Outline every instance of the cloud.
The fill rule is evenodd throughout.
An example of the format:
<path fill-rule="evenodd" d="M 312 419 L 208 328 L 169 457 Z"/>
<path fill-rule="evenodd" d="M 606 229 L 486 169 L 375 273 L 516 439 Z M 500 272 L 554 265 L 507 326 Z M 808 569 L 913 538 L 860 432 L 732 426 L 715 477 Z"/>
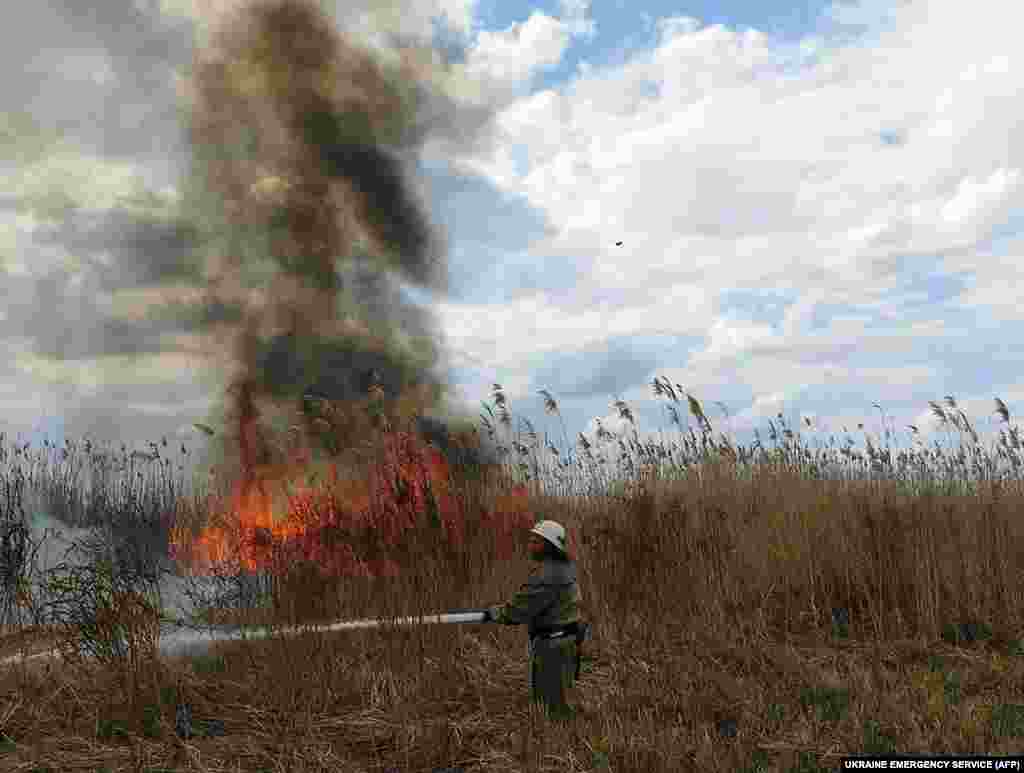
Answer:
<path fill-rule="evenodd" d="M 622 64 L 587 67 L 566 84 L 523 95 L 499 110 L 492 149 L 458 158 L 459 167 L 484 176 L 505 193 L 523 197 L 551 226 L 529 249 L 536 260 L 565 259 L 581 268 L 580 281 L 564 293 L 539 295 L 536 302 L 492 306 L 487 324 L 458 323 L 470 311 L 453 304 L 441 311 L 459 344 L 500 371 L 519 368 L 540 350 L 556 362 L 581 345 L 592 347 L 621 334 L 704 335 L 704 344 L 691 354 L 684 383 L 748 394 L 751 406 L 767 405 L 774 394 L 803 399 L 828 385 L 813 375 L 814 362 L 827 364 L 835 378 L 877 385 L 882 398 L 900 402 L 899 389 L 935 380 L 937 369 L 922 359 L 956 336 L 941 317 L 949 308 L 988 304 L 1010 317 L 1019 248 L 988 249 L 993 231 L 1024 204 L 1019 171 L 1024 166 L 1019 47 L 1014 40 L 1016 9 L 989 1 L 968 19 L 946 3 L 870 3 L 836 5 L 813 33 L 794 43 L 683 17 L 657 20 L 654 47 L 630 52 Z M 784 291 L 788 305 L 773 322 L 745 321 L 743 308 L 727 309 L 716 301 L 724 290 Z M 919 302 L 921 282 L 970 275 L 969 289 L 955 301 L 934 305 Z M 567 368 L 559 381 L 567 391 L 592 379 L 582 368 Z M 600 287 L 612 291 L 601 307 L 592 302 Z M 665 303 L 673 287 L 687 287 L 685 295 Z M 855 355 L 865 366 L 846 364 Z"/>
<path fill-rule="evenodd" d="M 547 389 L 568 398 L 623 394 L 633 386 L 638 375 L 650 372 L 658 363 L 658 356 L 635 348 L 629 336 L 612 338 L 598 345 L 585 346 L 576 351 L 561 351 L 556 354 L 542 357 L 533 370 L 531 391 L 535 393 L 541 389 Z"/>
<path fill-rule="evenodd" d="M 596 303 L 589 308 L 572 308 L 542 292 L 504 304 L 496 303 L 483 307 L 445 302 L 438 304 L 437 311 L 450 344 L 490 365 L 509 366 L 524 359 L 605 343 L 608 339 L 658 335 L 667 330 L 677 333 L 697 330 L 710 301 L 699 289 L 682 284 L 654 293 L 655 298 L 638 296 L 635 306 Z M 687 318 L 691 313 L 694 321 L 688 327 Z"/>
<path fill-rule="evenodd" d="M 953 196 L 944 203 L 941 210 L 942 219 L 951 227 L 961 226 L 974 220 L 978 226 L 992 226 L 1006 214 L 1006 205 L 1020 184 L 1021 173 L 1019 169 L 1010 169 L 1000 168 L 995 170 L 984 179 L 979 180 L 969 176 L 960 180 Z"/>
<path fill-rule="evenodd" d="M 949 170 L 935 160 L 953 158 L 938 145 L 950 142 L 928 134 L 928 113 L 941 120 L 921 78 L 926 78 L 935 96 L 947 88 L 945 76 L 955 69 L 944 62 L 935 74 L 919 73 L 912 83 L 895 62 L 882 70 L 882 50 L 832 49 L 822 63 L 786 76 L 787 52 L 756 31 L 737 32 L 718 26 L 699 28 L 692 19 L 662 20 L 660 45 L 651 52 L 638 54 L 622 68 L 581 77 L 562 92 L 545 91 L 525 97 L 501 112 L 502 151 L 467 161 L 504 187 L 522 193 L 562 228 L 560 247 L 589 245 L 600 225 L 642 235 L 667 250 L 685 234 L 687 250 L 675 253 L 681 264 L 704 247 L 722 256 L 716 280 L 738 260 L 756 252 L 755 279 L 790 268 L 790 262 L 815 265 L 837 282 L 861 255 L 878 258 L 950 244 L 951 236 L 967 248 L 984 235 L 984 227 L 1019 199 L 1014 171 L 998 167 L 984 172 L 983 182 L 973 181 L 963 159 Z M 528 168 L 520 174 L 502 153 L 513 140 L 527 152 Z M 907 130 L 908 141 L 897 149 L 882 146 L 879 132 Z M 665 198 L 659 179 L 672 179 L 672 195 Z M 985 123 L 1010 125 L 1008 118 L 986 116 Z M 747 116 L 757 115 L 758 132 L 750 134 Z M 595 193 L 583 201 L 569 192 L 583 189 Z M 610 254 L 610 258 L 634 263 L 632 254 Z M 840 252 L 824 267 L 821 252 Z M 977 120 L 983 116 L 972 97 L 967 98 Z M 911 64 L 902 53 L 893 51 L 899 63 Z M 958 111 L 959 123 L 972 120 Z"/>
<path fill-rule="evenodd" d="M 558 64 L 570 39 L 570 32 L 565 23 L 539 12 L 533 12 L 525 22 L 517 23 L 505 30 L 497 32 L 480 31 L 475 43 L 467 54 L 467 67 L 470 74 L 487 80 L 497 86 L 517 86 L 528 79 L 541 68 Z"/>

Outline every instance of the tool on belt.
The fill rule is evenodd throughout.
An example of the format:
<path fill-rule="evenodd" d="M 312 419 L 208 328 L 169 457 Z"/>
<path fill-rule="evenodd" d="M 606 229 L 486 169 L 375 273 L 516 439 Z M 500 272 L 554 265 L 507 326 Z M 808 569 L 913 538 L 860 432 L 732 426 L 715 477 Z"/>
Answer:
<path fill-rule="evenodd" d="M 533 636 L 548 639 L 557 639 L 571 635 L 575 637 L 576 647 L 576 668 L 575 679 L 580 679 L 582 648 L 583 642 L 589 639 L 591 627 L 590 623 L 580 622 L 575 622 L 568 625 L 539 628 L 533 632 Z"/>

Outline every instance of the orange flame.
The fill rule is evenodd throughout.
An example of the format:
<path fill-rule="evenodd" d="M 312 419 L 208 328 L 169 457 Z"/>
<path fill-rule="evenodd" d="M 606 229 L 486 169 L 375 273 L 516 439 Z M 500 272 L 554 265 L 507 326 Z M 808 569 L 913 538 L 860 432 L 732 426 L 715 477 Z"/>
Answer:
<path fill-rule="evenodd" d="M 191 571 L 208 571 L 210 567 L 233 558 L 248 572 L 271 571 L 298 558 L 313 561 L 323 575 L 377 577 L 398 575 L 402 569 L 393 556 L 370 558 L 358 555 L 349 538 L 359 532 L 373 534 L 386 552 L 396 550 L 409 530 L 426 527 L 429 513 L 434 512 L 448 546 L 462 547 L 466 539 L 467 511 L 455 493 L 449 464 L 441 452 L 411 433 L 393 432 L 387 435 L 382 458 L 365 479 L 340 483 L 337 466 L 332 464 L 329 484 L 315 489 L 305 483 L 309 457 L 301 454 L 289 464 L 253 467 L 234 487 L 221 511 L 227 515 L 232 528 L 208 527 L 191 542 L 181 533 L 173 542 L 173 551 Z M 497 558 L 507 559 L 512 555 L 514 531 L 532 524 L 526 487 L 517 486 L 508 493 L 494 495 L 492 512 L 481 512 L 482 522 L 492 535 Z M 275 521 L 269 491 L 287 491 L 287 509 L 281 521 Z M 251 460 L 251 436 L 244 436 L 244 456 Z"/>
<path fill-rule="evenodd" d="M 175 553 L 195 568 L 206 568 L 236 555 L 243 568 L 252 571 L 271 569 L 273 546 L 297 551 L 320 564 L 322 569 L 348 575 L 350 569 L 363 574 L 362 563 L 354 560 L 349 546 L 337 546 L 333 555 L 315 540 L 325 528 L 360 529 L 373 526 L 389 547 L 400 543 L 403 533 L 422 524 L 432 502 L 450 543 L 460 545 L 465 535 L 462 509 L 451 491 L 448 465 L 440 451 L 424 446 L 407 433 L 395 433 L 388 438 L 383 462 L 375 467 L 366 481 L 348 481 L 342 497 L 336 465 L 332 467 L 332 485 L 325 490 L 314 490 L 301 483 L 305 470 L 264 467 L 236 484 L 232 495 L 223 506 L 234 528 L 207 527 L 188 547 L 182 533 L 174 541 Z M 285 481 L 292 483 L 285 518 L 275 523 L 269 490 L 285 488 Z M 376 568 L 388 575 L 398 571 L 394 561 L 381 560 Z M 228 531 L 237 532 L 239 546 L 232 545 Z"/>

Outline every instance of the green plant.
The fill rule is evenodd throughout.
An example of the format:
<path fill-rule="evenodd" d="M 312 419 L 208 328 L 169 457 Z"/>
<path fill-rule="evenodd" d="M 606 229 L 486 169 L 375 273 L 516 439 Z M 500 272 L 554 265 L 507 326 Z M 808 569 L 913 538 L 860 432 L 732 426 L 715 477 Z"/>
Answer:
<path fill-rule="evenodd" d="M 97 720 L 96 733 L 97 738 L 101 740 L 108 740 L 127 737 L 128 730 L 123 721 L 114 719 L 105 718 L 101 718 Z"/>
<path fill-rule="evenodd" d="M 805 688 L 801 693 L 801 703 L 804 707 L 815 706 L 818 711 L 819 718 L 828 721 L 840 721 L 845 715 L 849 706 L 849 690 L 845 688 Z"/>
<path fill-rule="evenodd" d="M 864 724 L 864 754 L 871 755 L 883 755 L 895 753 L 896 748 L 894 739 L 882 732 L 881 725 L 877 720 L 867 719 Z"/>
<path fill-rule="evenodd" d="M 219 655 L 201 655 L 193 658 L 191 662 L 195 673 L 201 675 L 207 675 L 224 673 L 226 669 L 226 662 L 223 656 Z"/>
<path fill-rule="evenodd" d="M 960 676 L 959 672 L 954 671 L 945 675 L 943 687 L 946 701 L 951 705 L 958 705 L 961 699 L 961 693 Z"/>
<path fill-rule="evenodd" d="M 758 749 L 753 753 L 751 761 L 744 769 L 742 773 L 766 773 L 769 769 L 769 761 L 768 753 L 762 749 Z"/>
<path fill-rule="evenodd" d="M 798 759 L 797 764 L 789 769 L 788 773 L 830 773 L 828 768 L 818 766 L 816 755 L 810 752 L 800 752 Z"/>
<path fill-rule="evenodd" d="M 1002 704 L 994 707 L 992 711 L 992 729 L 995 736 L 1018 737 L 1024 737 L 1024 705 L 1014 704 Z"/>
<path fill-rule="evenodd" d="M 160 721 L 161 715 L 159 706 L 148 705 L 142 708 L 142 725 L 143 735 L 148 738 L 159 738 L 162 734 L 162 729 Z"/>
<path fill-rule="evenodd" d="M 597 739 L 590 745 L 592 761 L 593 766 L 598 769 L 605 769 L 611 767 L 610 757 L 611 745 L 608 737 L 602 737 Z"/>

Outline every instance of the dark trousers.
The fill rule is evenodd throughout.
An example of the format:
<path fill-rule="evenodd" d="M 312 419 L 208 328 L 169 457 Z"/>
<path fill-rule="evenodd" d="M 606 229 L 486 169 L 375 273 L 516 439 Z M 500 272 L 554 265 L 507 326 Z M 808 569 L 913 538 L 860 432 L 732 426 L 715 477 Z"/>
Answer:
<path fill-rule="evenodd" d="M 566 691 L 575 684 L 577 645 L 574 636 L 563 636 L 552 639 L 540 636 L 529 639 L 529 683 L 531 700 L 540 703 L 551 716 L 565 717 L 571 712 L 566 701 Z"/>

